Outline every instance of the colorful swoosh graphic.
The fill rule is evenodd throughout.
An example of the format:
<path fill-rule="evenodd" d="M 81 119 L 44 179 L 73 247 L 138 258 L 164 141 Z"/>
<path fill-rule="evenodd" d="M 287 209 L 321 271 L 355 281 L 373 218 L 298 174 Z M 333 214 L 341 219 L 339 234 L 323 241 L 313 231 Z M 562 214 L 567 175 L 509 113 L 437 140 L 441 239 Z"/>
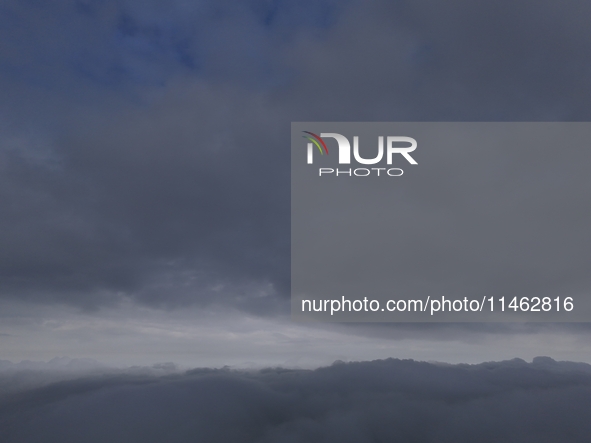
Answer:
<path fill-rule="evenodd" d="M 316 145 L 320 152 L 322 154 L 326 153 L 328 156 L 328 149 L 325 143 L 320 136 L 317 135 L 308 131 L 303 131 L 303 132 L 311 135 L 313 137 L 306 136 L 302 136 L 312 142 Z M 324 152 L 323 150 L 322 148 L 324 148 Z"/>

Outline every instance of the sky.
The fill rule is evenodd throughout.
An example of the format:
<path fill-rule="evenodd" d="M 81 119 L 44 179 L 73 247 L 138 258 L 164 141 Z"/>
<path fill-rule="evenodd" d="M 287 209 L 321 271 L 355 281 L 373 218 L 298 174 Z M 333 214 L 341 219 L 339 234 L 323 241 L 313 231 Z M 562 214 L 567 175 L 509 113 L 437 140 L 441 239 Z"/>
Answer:
<path fill-rule="evenodd" d="M 587 323 L 341 324 L 293 322 L 290 315 L 290 123 L 300 121 L 583 122 L 591 119 L 591 3 L 582 1 L 500 0 L 493 2 L 414 0 L 245 0 L 0 0 L 0 439 L 7 442 L 228 441 L 276 442 L 383 441 L 588 441 L 591 329 Z M 515 153 L 513 169 L 491 151 L 473 155 L 468 162 L 489 163 L 490 181 L 475 176 L 475 187 L 456 182 L 442 214 L 447 223 L 460 222 L 468 234 L 458 247 L 449 247 L 449 260 L 425 262 L 426 273 L 448 272 L 475 288 L 489 288 L 493 280 L 503 291 L 587 294 L 591 287 L 588 195 L 591 185 L 585 170 L 591 154 L 559 148 L 566 156 L 534 151 Z M 506 252 L 475 228 L 496 223 L 474 215 L 499 206 L 503 222 L 514 220 L 520 230 L 495 225 L 512 239 L 520 231 L 528 235 Z M 449 232 L 432 225 L 418 252 L 427 256 L 449 245 Z M 406 199 L 409 210 L 448 194 L 436 186 L 419 189 Z M 451 262 L 465 265 L 462 275 L 447 267 Z"/>
<path fill-rule="evenodd" d="M 572 0 L 558 7 L 550 2 L 434 2 L 158 1 L 5 1 L 1 3 L 0 199 L 3 207 L 0 234 L 0 339 L 3 359 L 48 361 L 55 357 L 90 358 L 111 365 L 155 364 L 170 361 L 190 367 L 258 367 L 269 365 L 309 368 L 340 361 L 395 357 L 455 363 L 547 356 L 566 360 L 591 362 L 588 325 L 396 325 L 336 325 L 296 323 L 289 319 L 290 251 L 289 130 L 291 121 L 588 121 L 591 36 L 585 19 L 590 5 Z M 505 256 L 484 237 L 469 237 L 482 252 L 480 261 L 466 260 L 467 276 L 474 287 L 490 285 L 493 278 L 511 290 L 526 291 L 518 286 L 505 285 L 520 266 L 534 289 L 589 291 L 586 195 L 590 185 L 585 176 L 586 152 L 557 164 L 551 153 L 516 155 L 525 173 L 495 178 L 491 186 L 503 185 L 505 192 L 457 186 L 449 221 L 460 220 L 470 229 L 469 201 L 487 207 L 517 189 L 524 195 L 507 208 L 506 220 L 516 219 L 524 231 L 534 215 L 540 232 Z M 445 233 L 431 228 L 421 249 L 427 256 L 435 243 L 445 243 Z M 491 176 L 503 161 L 487 153 L 469 160 L 491 163 Z M 418 203 L 436 198 L 439 190 L 422 189 L 414 197 Z M 533 203 L 527 201 L 529 188 L 543 189 Z M 559 244 L 552 244 L 552 232 L 567 232 Z M 444 270 L 442 262 L 430 263 L 433 272 Z M 455 254 L 467 253 L 470 243 Z"/>

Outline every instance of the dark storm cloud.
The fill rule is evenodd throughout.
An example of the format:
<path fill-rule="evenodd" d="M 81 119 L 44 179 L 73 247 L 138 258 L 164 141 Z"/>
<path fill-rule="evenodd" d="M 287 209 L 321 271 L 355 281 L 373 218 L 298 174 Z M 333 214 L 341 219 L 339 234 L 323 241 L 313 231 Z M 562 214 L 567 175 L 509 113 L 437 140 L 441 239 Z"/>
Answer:
<path fill-rule="evenodd" d="M 142 292 L 144 299 L 184 297 L 183 287 L 192 292 L 223 281 L 226 293 L 236 281 L 247 286 L 252 279 L 283 284 L 288 280 L 289 202 L 285 197 L 289 192 L 289 176 L 283 173 L 288 167 L 287 151 L 278 147 L 261 148 L 264 137 L 276 137 L 281 123 L 260 112 L 260 103 L 230 92 L 224 97 L 214 96 L 205 88 L 195 88 L 188 103 L 178 98 L 147 110 L 135 110 L 119 123 L 111 121 L 104 125 L 83 120 L 60 137 L 51 165 L 24 159 L 15 152 L 5 155 L 4 199 L 10 212 L 4 227 L 4 288 L 7 293 L 18 293 L 21 288 L 51 293 L 64 299 L 76 300 L 80 292 L 120 291 L 139 292 L 149 282 L 152 291 Z M 246 110 L 248 122 L 240 115 Z"/>
<path fill-rule="evenodd" d="M 122 375 L 87 378 L 63 382 L 5 397 L 0 405 L 0 437 L 7 443 L 24 441 L 31 442 L 189 442 L 377 442 L 404 441 L 427 442 L 586 442 L 591 431 L 588 417 L 591 412 L 591 366 L 584 364 L 560 362 L 541 357 L 529 364 L 521 360 L 475 365 L 438 365 L 405 360 L 385 360 L 362 363 L 339 363 L 312 371 L 269 369 L 254 373 L 225 370 L 193 370 L 184 375 L 154 376 Z"/>
<path fill-rule="evenodd" d="M 339 9 L 330 3 L 254 2 L 239 6 L 235 2 L 203 3 L 190 6 L 183 2 L 70 2 L 41 5 L 34 2 L 6 2 L 2 21 L 8 36 L 1 71 L 7 99 L 3 105 L 8 137 L 4 142 L 0 194 L 3 213 L 0 229 L 0 286 L 2 297 L 24 297 L 93 306 L 127 295 L 155 305 L 218 301 L 261 312 L 287 292 L 289 281 L 289 122 L 295 120 L 473 120 L 589 119 L 589 53 L 591 41 L 586 20 L 589 6 L 581 2 L 564 2 L 559 10 L 547 3 L 502 1 L 487 5 L 462 2 L 355 2 Z M 577 205 L 585 192 L 567 177 L 560 188 Z M 579 257 L 565 257 L 563 264 L 570 274 L 584 272 Z M 21 132 L 40 133 L 47 146 L 40 146 L 36 137 L 20 139 Z M 506 189 L 519 185 L 519 180 L 505 182 Z"/>
<path fill-rule="evenodd" d="M 8 2 L 2 6 L 5 41 L 2 79 L 6 86 L 1 186 L 3 211 L 0 266 L 2 295 L 64 301 L 91 307 L 127 294 L 157 304 L 175 304 L 207 299 L 230 295 L 239 307 L 248 293 L 250 310 L 274 309 L 270 301 L 259 307 L 256 299 L 279 292 L 286 294 L 289 281 L 289 156 L 279 134 L 286 131 L 290 122 L 265 105 L 266 100 L 255 92 L 283 78 L 271 79 L 278 41 L 289 41 L 295 31 L 326 28 L 336 8 L 329 2 L 208 2 L 198 3 L 124 2 L 66 2 L 59 4 Z"/>
<path fill-rule="evenodd" d="M 312 39 L 302 44 L 288 59 L 300 73 L 292 100 L 306 102 L 306 113 L 293 120 L 300 121 L 538 121 L 589 120 L 591 113 L 589 102 L 590 89 L 588 80 L 591 67 L 589 60 L 591 35 L 585 19 L 591 13 L 589 4 L 581 1 L 566 1 L 559 6 L 550 2 L 524 1 L 517 3 L 506 0 L 488 3 L 459 0 L 445 3 L 429 0 L 391 2 L 381 1 L 353 5 L 321 43 Z"/>
<path fill-rule="evenodd" d="M 87 89 L 100 88 L 101 92 L 112 89 L 126 95 L 148 86 L 163 85 L 175 74 L 197 75 L 212 81 L 229 81 L 250 85 L 266 86 L 275 74 L 273 58 L 279 45 L 288 41 L 300 32 L 322 29 L 334 22 L 340 8 L 334 0 L 320 1 L 279 1 L 253 0 L 242 2 L 227 0 L 188 2 L 182 1 L 138 0 L 71 0 L 49 2 L 5 0 L 0 7 L 0 28 L 3 39 L 1 70 L 3 78 L 25 82 L 29 90 L 44 88 L 83 95 L 73 100 L 89 97 Z"/>

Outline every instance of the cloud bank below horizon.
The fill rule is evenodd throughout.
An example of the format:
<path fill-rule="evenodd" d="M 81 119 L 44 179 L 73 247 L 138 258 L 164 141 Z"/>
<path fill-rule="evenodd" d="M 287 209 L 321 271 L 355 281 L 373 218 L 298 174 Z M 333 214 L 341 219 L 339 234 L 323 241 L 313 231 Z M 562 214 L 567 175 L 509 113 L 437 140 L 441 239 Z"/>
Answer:
<path fill-rule="evenodd" d="M 0 439 L 6 443 L 29 442 L 106 442 L 145 443 L 166 441 L 171 443 L 200 442 L 212 443 L 232 441 L 265 443 L 328 442 L 376 442 L 397 441 L 470 443 L 475 442 L 586 442 L 591 432 L 591 365 L 557 361 L 541 356 L 529 363 L 519 359 L 470 365 L 451 365 L 392 359 L 350 363 L 337 362 L 331 366 L 312 370 L 265 369 L 258 371 L 245 371 L 202 369 L 159 375 L 154 371 L 96 375 L 63 381 L 5 396 L 0 402 Z"/>

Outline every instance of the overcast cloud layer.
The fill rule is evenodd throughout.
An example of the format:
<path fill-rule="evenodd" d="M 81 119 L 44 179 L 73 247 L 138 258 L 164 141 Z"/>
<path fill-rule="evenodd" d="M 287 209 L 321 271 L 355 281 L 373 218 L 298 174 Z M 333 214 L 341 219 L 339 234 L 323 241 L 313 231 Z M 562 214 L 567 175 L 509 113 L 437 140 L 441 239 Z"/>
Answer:
<path fill-rule="evenodd" d="M 306 324 L 289 320 L 290 252 L 290 121 L 589 121 L 591 117 L 591 3 L 583 1 L 502 0 L 491 2 L 416 0 L 387 1 L 285 0 L 0 0 L 0 440 L 7 443 L 96 442 L 393 442 L 588 442 L 590 433 L 591 365 L 521 357 L 591 362 L 591 329 L 588 324 Z M 520 152 L 509 158 L 484 150 L 472 154 L 467 164 L 489 165 L 488 173 L 441 187 L 437 169 L 430 181 L 397 201 L 417 242 L 414 257 L 435 285 L 442 274 L 453 284 L 506 291 L 589 294 L 588 155 L 580 152 L 556 158 L 552 152 Z M 482 233 L 485 227 L 504 237 L 512 247 L 504 248 Z M 508 361 L 472 365 L 419 362 L 415 360 L 454 362 Z M 424 162 L 454 162 L 442 153 Z M 429 218 L 431 225 L 416 224 L 413 216 Z M 460 263 L 467 278 L 454 271 L 453 263 Z M 503 226 L 488 211 L 502 212 Z"/>
<path fill-rule="evenodd" d="M 256 442 L 391 442 L 395 441 L 438 442 L 587 442 L 591 427 L 588 417 L 591 412 L 591 367 L 585 364 L 561 363 L 542 357 L 529 364 L 519 360 L 468 366 L 435 365 L 407 360 L 384 360 L 361 363 L 339 363 L 313 371 L 269 369 L 258 372 L 199 369 L 183 373 L 157 376 L 158 368 L 131 371 L 66 381 L 4 397 L 0 405 L 0 439 L 5 442 L 126 442 Z"/>
<path fill-rule="evenodd" d="M 587 21 L 591 6 L 585 2 L 498 1 L 493 3 L 417 1 L 386 2 L 204 1 L 75 1 L 47 2 L 6 0 L 0 3 L 0 208 L 0 300 L 3 312 L 19 312 L 0 324 L 0 340 L 11 359 L 28 358 L 42 339 L 55 340 L 48 352 L 79 357 L 81 338 L 70 348 L 63 331 L 81 330 L 78 315 L 129 326 L 139 338 L 142 332 L 128 306 L 141 306 L 161 314 L 154 323 L 166 332 L 180 309 L 194 309 L 217 320 L 221 338 L 209 342 L 211 350 L 230 340 L 223 334 L 241 313 L 246 318 L 265 317 L 258 326 L 282 335 L 287 321 L 289 289 L 289 125 L 291 121 L 357 120 L 396 121 L 586 121 L 591 117 L 589 90 L 591 37 Z M 533 247 L 516 248 L 514 258 L 533 276 L 554 265 L 559 254 L 563 280 L 582 293 L 589 291 L 585 228 L 587 190 L 570 172 L 567 158 L 558 172 L 560 181 L 547 179 L 554 166 L 552 159 L 527 156 L 514 160 L 530 174 L 511 174 L 502 184 L 508 191 L 526 186 L 547 190 L 548 199 L 522 200 L 509 208 L 517 218 L 537 213 L 544 231 L 562 227 L 578 254 L 561 244 L 541 243 L 532 230 Z M 587 326 L 492 327 L 466 326 L 429 329 L 417 326 L 350 327 L 345 334 L 392 339 L 419 337 L 432 350 L 441 340 L 462 347 L 476 337 L 499 340 L 479 356 L 498 352 L 510 338 L 556 333 L 574 343 L 587 339 Z M 473 286 L 489 284 L 492 273 L 499 282 L 509 282 L 515 269 L 487 265 L 470 273 Z M 97 326 L 86 351 L 90 355 L 113 337 Z M 429 257 L 445 232 L 432 232 L 420 252 Z M 456 220 L 470 220 L 471 205 L 458 205 L 451 213 Z M 586 349 L 572 345 L 569 360 L 591 361 Z M 153 349 L 155 356 L 175 343 L 174 334 Z M 476 240 L 480 250 L 491 251 L 495 247 L 485 235 Z M 442 263 L 432 262 L 424 272 L 438 273 Z M 437 196 L 416 192 L 422 203 Z M 562 221 L 560 209 L 578 215 Z M 281 340 L 270 341 L 269 346 L 281 349 Z M 470 161 L 490 162 L 490 154 Z M 584 171 L 584 162 L 577 163 L 577 175 Z M 557 347 L 541 353 L 563 352 Z M 521 257 L 536 259 L 524 264 Z"/>

